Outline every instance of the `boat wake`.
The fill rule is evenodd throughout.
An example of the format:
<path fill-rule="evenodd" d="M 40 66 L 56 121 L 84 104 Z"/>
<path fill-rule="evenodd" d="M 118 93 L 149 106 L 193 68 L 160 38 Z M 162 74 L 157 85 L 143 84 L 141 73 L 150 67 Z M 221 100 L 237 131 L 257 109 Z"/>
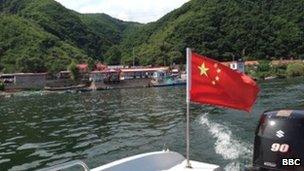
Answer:
<path fill-rule="evenodd" d="M 200 119 L 200 123 L 208 128 L 208 132 L 217 140 L 214 144 L 214 148 L 216 153 L 222 156 L 225 160 L 229 160 L 231 162 L 230 163 L 226 165 L 224 169 L 229 171 L 233 171 L 240 170 L 240 160 L 245 158 L 246 159 L 250 158 L 251 154 L 252 145 L 248 144 L 249 143 L 242 142 L 234 138 L 230 129 L 226 126 L 209 120 L 207 116 L 207 114 L 203 114 Z"/>

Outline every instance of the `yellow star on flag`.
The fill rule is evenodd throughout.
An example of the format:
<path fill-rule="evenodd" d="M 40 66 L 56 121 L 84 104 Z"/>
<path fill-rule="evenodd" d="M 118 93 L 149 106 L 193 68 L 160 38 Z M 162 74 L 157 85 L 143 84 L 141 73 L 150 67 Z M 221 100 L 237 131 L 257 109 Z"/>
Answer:
<path fill-rule="evenodd" d="M 203 75 L 208 76 L 207 73 L 207 71 L 210 69 L 206 67 L 204 62 L 202 65 L 198 67 L 200 70 L 200 75 Z"/>

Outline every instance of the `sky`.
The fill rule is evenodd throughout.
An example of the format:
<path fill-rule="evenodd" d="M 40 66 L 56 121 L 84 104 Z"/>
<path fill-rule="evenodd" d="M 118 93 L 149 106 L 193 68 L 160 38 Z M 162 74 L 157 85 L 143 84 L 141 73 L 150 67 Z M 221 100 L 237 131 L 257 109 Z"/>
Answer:
<path fill-rule="evenodd" d="M 169 12 L 181 6 L 190 0 L 55 0 L 60 3 L 67 8 L 74 10 L 81 13 L 105 13 L 113 17 L 126 21 L 134 21 L 142 23 L 146 23 L 150 22 L 155 21 L 163 16 Z"/>

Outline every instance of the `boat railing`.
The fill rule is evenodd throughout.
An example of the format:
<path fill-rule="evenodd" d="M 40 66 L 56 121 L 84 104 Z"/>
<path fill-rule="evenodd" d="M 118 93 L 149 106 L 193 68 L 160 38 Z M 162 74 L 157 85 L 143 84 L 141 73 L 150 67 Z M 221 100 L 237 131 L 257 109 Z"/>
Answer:
<path fill-rule="evenodd" d="M 40 171 L 56 171 L 68 169 L 74 167 L 81 166 L 79 167 L 83 168 L 84 171 L 88 171 L 90 170 L 88 166 L 83 162 L 79 160 L 74 160 L 76 161 L 71 161 L 66 163 L 60 164 L 53 166 L 52 166 L 48 168 L 37 170 Z"/>

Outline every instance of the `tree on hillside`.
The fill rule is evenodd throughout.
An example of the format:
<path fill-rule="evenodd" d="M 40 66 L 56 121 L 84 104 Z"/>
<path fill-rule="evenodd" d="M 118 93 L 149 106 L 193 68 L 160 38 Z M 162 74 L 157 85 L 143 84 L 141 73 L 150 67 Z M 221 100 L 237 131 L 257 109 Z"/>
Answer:
<path fill-rule="evenodd" d="M 70 65 L 68 67 L 68 71 L 70 71 L 71 77 L 71 79 L 75 81 L 79 79 L 79 74 L 80 76 L 79 69 L 78 70 L 77 65 L 75 61 L 72 61 Z"/>
<path fill-rule="evenodd" d="M 47 69 L 44 64 L 44 61 L 41 59 L 37 57 L 32 57 L 24 56 L 18 59 L 17 58 L 16 64 L 17 70 L 21 72 L 35 72 L 33 73 L 46 72 L 47 70 Z"/>
<path fill-rule="evenodd" d="M 119 65 L 121 62 L 121 49 L 120 51 L 119 46 L 112 46 L 107 52 L 104 56 L 105 62 L 109 65 Z"/>
<path fill-rule="evenodd" d="M 4 91 L 5 89 L 5 85 L 3 81 L 0 81 L 0 91 Z"/>

